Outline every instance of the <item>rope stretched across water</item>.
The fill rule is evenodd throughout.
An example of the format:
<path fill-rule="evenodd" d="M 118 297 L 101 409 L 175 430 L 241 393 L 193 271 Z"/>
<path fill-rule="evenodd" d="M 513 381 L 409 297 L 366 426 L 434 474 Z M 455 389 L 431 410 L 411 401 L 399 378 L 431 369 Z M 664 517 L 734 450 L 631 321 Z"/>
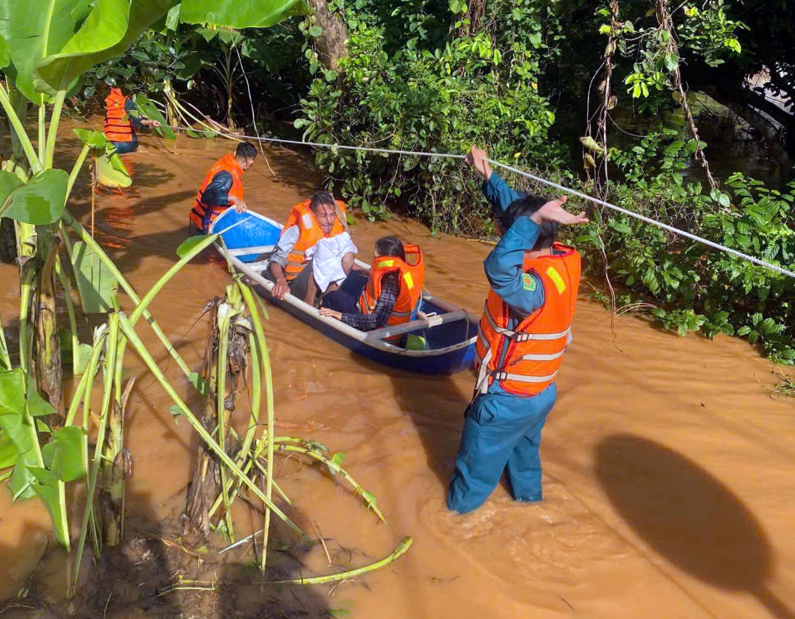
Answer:
<path fill-rule="evenodd" d="M 795 278 L 795 272 L 780 266 L 682 230 L 575 190 L 491 159 L 485 159 L 492 165 L 512 172 L 534 181 L 551 187 L 655 226 L 674 234 L 681 236 L 742 259 L 756 265 L 789 277 Z M 353 146 L 301 141 L 267 137 L 248 136 L 223 132 L 213 127 L 212 131 L 226 137 L 237 140 L 248 140 L 324 148 L 381 153 L 391 155 L 400 155 L 424 157 L 432 157 L 463 160 L 466 155 L 425 151 L 411 151 L 359 146 Z M 179 131 L 195 131 L 194 129 L 178 127 Z"/>

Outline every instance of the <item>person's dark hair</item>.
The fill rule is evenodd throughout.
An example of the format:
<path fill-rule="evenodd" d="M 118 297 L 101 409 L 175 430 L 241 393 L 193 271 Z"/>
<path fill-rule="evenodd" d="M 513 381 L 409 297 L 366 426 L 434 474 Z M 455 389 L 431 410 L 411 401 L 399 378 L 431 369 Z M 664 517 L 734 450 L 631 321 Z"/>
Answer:
<path fill-rule="evenodd" d="M 404 247 L 402 242 L 397 236 L 387 236 L 379 239 L 375 242 L 375 248 L 381 256 L 392 256 L 397 257 L 404 261 L 406 259 Z"/>
<path fill-rule="evenodd" d="M 311 199 L 309 207 L 315 213 L 321 204 L 336 206 L 336 202 L 333 196 L 329 192 L 323 191 L 317 191 Z"/>
<path fill-rule="evenodd" d="M 522 197 L 512 202 L 506 210 L 502 212 L 495 207 L 492 208 L 492 215 L 501 225 L 504 231 L 508 230 L 519 217 L 531 215 L 537 211 L 545 204 L 549 201 L 546 197 L 530 195 L 523 195 Z M 543 222 L 540 227 L 540 234 L 533 249 L 538 250 L 548 248 L 556 241 L 558 227 L 556 222 Z"/>
<path fill-rule="evenodd" d="M 242 142 L 237 146 L 235 154 L 237 158 L 244 160 L 255 159 L 257 155 L 257 151 L 255 147 L 251 144 L 247 142 Z"/>

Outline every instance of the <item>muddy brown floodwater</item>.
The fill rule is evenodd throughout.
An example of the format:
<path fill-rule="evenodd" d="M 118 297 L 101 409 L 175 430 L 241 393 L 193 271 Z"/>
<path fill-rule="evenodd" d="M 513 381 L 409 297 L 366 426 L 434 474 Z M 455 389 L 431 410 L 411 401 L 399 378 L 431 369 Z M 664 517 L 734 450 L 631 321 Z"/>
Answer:
<path fill-rule="evenodd" d="M 376 496 L 390 523 L 383 525 L 346 490 L 313 470 L 282 462 L 284 482 L 298 509 L 317 521 L 332 549 L 357 549 L 347 560 L 358 566 L 387 555 L 404 535 L 414 536 L 414 546 L 400 561 L 359 581 L 317 590 L 328 606 L 358 618 L 497 618 L 577 616 L 592 618 L 709 617 L 732 618 L 795 617 L 795 411 L 792 401 L 771 399 L 765 389 L 776 380 L 772 365 L 744 342 L 720 336 L 714 343 L 697 337 L 678 338 L 634 317 L 617 317 L 613 334 L 609 315 L 601 306 L 582 297 L 574 323 L 574 339 L 558 381 L 560 397 L 543 434 L 544 502 L 533 506 L 513 503 L 502 485 L 482 508 L 467 516 L 450 515 L 444 505 L 445 491 L 474 378 L 469 372 L 442 379 L 412 375 L 371 364 L 273 308 L 266 327 L 273 362 L 277 420 L 289 425 L 284 433 L 313 438 L 347 454 L 345 468 Z M 196 190 L 210 164 L 234 145 L 228 142 L 181 139 L 166 152 L 157 141 L 144 137 L 145 150 L 125 159 L 135 163 L 135 191 L 123 195 L 98 195 L 95 234 L 140 294 L 176 261 L 175 249 L 186 237 L 187 215 Z M 169 412 L 171 402 L 132 354 L 130 374 L 138 376 L 127 418 L 127 439 L 135 467 L 128 484 L 127 512 L 132 533 L 179 514 L 183 507 L 193 438 L 188 423 L 176 424 Z M 426 254 L 428 289 L 477 313 L 488 290 L 481 264 L 490 247 L 452 237 L 433 238 L 420 224 L 395 219 L 385 223 L 358 222 L 352 234 L 366 259 L 375 238 L 390 232 L 421 245 Z M 200 368 L 205 325 L 199 318 L 204 302 L 223 291 L 230 277 L 209 252 L 171 282 L 149 308 L 193 369 Z M 16 592 L 50 540 L 47 513 L 36 500 L 12 507 L 7 491 L 0 492 L 0 552 L 6 577 L 0 580 L 0 599 Z M 273 148 L 267 151 L 274 178 L 260 157 L 245 179 L 248 206 L 280 221 L 317 187 L 303 155 Z M 18 292 L 15 267 L 1 265 L 2 317 L 16 316 Z M 147 327 L 140 331 L 182 394 L 189 394 L 189 386 Z M 86 191 L 72 209 L 85 225 L 90 220 Z M 312 564 L 320 573 L 329 569 L 316 547 Z"/>

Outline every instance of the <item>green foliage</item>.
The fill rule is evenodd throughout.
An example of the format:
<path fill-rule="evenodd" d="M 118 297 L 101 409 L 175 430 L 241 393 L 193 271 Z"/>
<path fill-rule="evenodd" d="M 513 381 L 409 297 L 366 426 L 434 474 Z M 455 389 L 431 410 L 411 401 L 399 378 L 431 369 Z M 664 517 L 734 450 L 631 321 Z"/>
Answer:
<path fill-rule="evenodd" d="M 122 188 L 130 187 L 132 184 L 132 179 L 127 169 L 112 144 L 108 142 L 109 147 L 105 152 L 95 157 L 97 182 L 105 187 Z"/>
<path fill-rule="evenodd" d="M 191 37 L 179 35 L 170 31 L 162 32 L 148 31 L 141 35 L 125 54 L 109 59 L 95 67 L 83 77 L 82 95 L 88 100 L 96 94 L 104 97 L 109 87 L 120 87 L 124 93 L 137 93 L 154 95 L 162 93 L 167 80 L 174 82 L 186 82 L 194 77 L 201 67 L 202 61 L 201 49 Z M 140 94 L 135 98 L 140 109 L 148 117 L 161 120 L 154 116 L 149 116 L 150 110 L 139 102 Z"/>
<path fill-rule="evenodd" d="M 681 238 L 623 215 L 611 213 L 598 216 L 589 231 L 577 238 L 592 260 L 589 266 L 596 273 L 603 269 L 600 250 L 603 240 L 612 278 L 629 292 L 632 300 L 651 300 L 659 307 L 651 313 L 666 327 L 682 334 L 696 330 L 709 337 L 723 334 L 747 337 L 750 344 L 759 344 L 774 361 L 795 364 L 795 282 L 790 278 Z M 734 249 L 792 269 L 795 264 L 795 232 L 791 225 L 795 202 L 795 183 L 782 192 L 767 188 L 760 182 L 735 173 L 727 180 L 724 190 L 705 196 L 699 183 L 683 183 L 681 171 L 695 146 L 692 140 L 682 140 L 671 130 L 648 135 L 629 151 L 611 151 L 612 158 L 625 174 L 626 182 L 609 186 L 608 200 L 618 205 Z"/>
<path fill-rule="evenodd" d="M 307 10 L 302 0 L 269 0 L 225 2 L 218 2 L 218 0 L 182 0 L 180 12 L 180 18 L 183 22 L 198 24 L 212 23 L 219 26 L 234 28 L 264 28 L 272 26 L 290 16 L 302 14 Z"/>
<path fill-rule="evenodd" d="M 137 94 L 134 98 L 135 103 L 140 113 L 148 119 L 158 121 L 161 126 L 153 129 L 153 132 L 167 139 L 175 139 L 174 131 L 168 126 L 167 122 L 155 104 L 146 96 L 142 94 Z"/>
<path fill-rule="evenodd" d="M 348 56 L 341 62 L 341 73 L 323 71 L 312 48 L 305 49 L 314 78 L 295 125 L 307 140 L 408 150 L 463 153 L 473 144 L 486 144 L 493 155 L 527 167 L 550 166 L 561 162 L 561 151 L 547 136 L 555 116 L 546 98 L 537 91 L 541 61 L 554 53 L 548 41 L 559 35 L 556 20 L 542 9 L 543 3 L 525 0 L 510 4 L 496 4 L 487 17 L 496 24 L 494 31 L 444 40 L 435 29 L 449 25 L 454 16 L 447 10 L 435 15 L 429 2 L 398 3 L 392 15 L 384 17 L 379 3 L 357 2 L 355 10 L 347 5 L 342 13 L 349 29 Z M 318 149 L 315 162 L 328 174 L 329 183 L 372 219 L 387 217 L 390 205 L 408 210 L 438 230 L 470 233 L 487 212 L 477 197 L 477 184 L 463 172 L 459 160 L 406 156 L 398 158 L 371 153 Z"/>
<path fill-rule="evenodd" d="M 0 373 L 0 429 L 13 443 L 18 455 L 13 474 L 9 483 L 9 488 L 15 500 L 31 499 L 35 494 L 32 484 L 36 479 L 30 471 L 30 467 L 40 467 L 44 464 L 38 442 L 37 430 L 33 419 L 54 413 L 51 406 L 39 396 L 32 380 L 21 368 Z"/>
<path fill-rule="evenodd" d="M 64 210 L 65 206 L 68 176 L 64 170 L 50 169 L 37 174 L 26 184 L 17 186 L 7 197 L 5 203 L 0 208 L 0 216 L 9 218 L 23 223 L 39 225 L 51 224 L 59 220 Z M 11 183 L 8 173 L 3 173 L 3 179 L 0 184 L 8 187 Z"/>
<path fill-rule="evenodd" d="M 710 0 L 701 6 L 687 6 L 683 11 L 685 17 L 679 25 L 677 31 L 684 47 L 692 51 L 703 59 L 708 66 L 715 67 L 724 63 L 729 56 L 742 53 L 742 46 L 738 38 L 738 31 L 743 30 L 749 30 L 748 26 L 737 20 L 732 20 L 727 17 L 724 0 Z"/>
<path fill-rule="evenodd" d="M 118 283 L 104 262 L 84 242 L 76 242 L 73 247 L 72 253 L 73 267 L 76 277 L 78 289 L 81 299 L 81 306 L 85 314 L 104 313 L 113 310 L 113 301 L 118 287 Z"/>

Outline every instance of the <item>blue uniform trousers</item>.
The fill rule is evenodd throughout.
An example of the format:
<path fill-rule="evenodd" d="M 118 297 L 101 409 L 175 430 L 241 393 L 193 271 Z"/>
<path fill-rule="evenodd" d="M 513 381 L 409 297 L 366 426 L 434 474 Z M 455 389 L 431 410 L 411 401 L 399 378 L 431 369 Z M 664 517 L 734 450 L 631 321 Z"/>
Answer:
<path fill-rule="evenodd" d="M 447 502 L 448 508 L 463 514 L 471 511 L 482 505 L 497 485 L 506 466 L 510 490 L 514 499 L 521 501 L 539 501 L 542 497 L 541 480 L 542 472 L 539 454 L 541 431 L 556 400 L 557 391 L 554 383 L 536 396 L 524 397 L 509 394 L 492 385 L 491 393 L 478 395 L 468 408 L 458 456 L 448 491 Z"/>

